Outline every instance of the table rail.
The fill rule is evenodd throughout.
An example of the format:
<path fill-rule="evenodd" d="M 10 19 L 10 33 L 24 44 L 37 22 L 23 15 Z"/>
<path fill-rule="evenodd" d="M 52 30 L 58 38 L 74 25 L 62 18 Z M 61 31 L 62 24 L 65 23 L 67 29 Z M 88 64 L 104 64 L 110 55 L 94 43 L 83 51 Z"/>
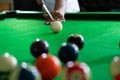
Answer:
<path fill-rule="evenodd" d="M 66 13 L 65 17 L 67 21 L 67 19 L 71 19 L 74 20 L 72 19 L 79 20 L 120 20 L 120 12 L 81 12 L 77 13 Z M 0 19 L 6 18 L 10 18 L 14 17 L 19 18 L 26 18 L 31 19 L 29 18 L 34 19 L 44 19 L 43 15 L 44 13 L 43 12 L 33 11 L 8 11 L 0 13 Z"/>

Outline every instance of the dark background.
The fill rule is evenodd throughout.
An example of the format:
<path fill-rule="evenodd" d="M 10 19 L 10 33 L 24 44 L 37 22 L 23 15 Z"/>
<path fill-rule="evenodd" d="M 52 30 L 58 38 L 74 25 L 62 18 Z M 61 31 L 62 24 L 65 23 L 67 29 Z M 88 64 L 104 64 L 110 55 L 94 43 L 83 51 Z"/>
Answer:
<path fill-rule="evenodd" d="M 112 11 L 114 9 L 120 9 L 120 0 L 79 0 L 79 1 L 81 12 L 88 12 L 93 11 L 91 12 L 98 11 Z M 14 9 L 17 10 L 32 10 L 39 11 L 41 8 L 41 6 L 38 6 L 35 0 L 14 0 Z"/>
<path fill-rule="evenodd" d="M 80 8 L 81 6 L 81 11 L 112 11 L 114 9 L 120 9 L 120 0 L 79 0 Z"/>
<path fill-rule="evenodd" d="M 29 10 L 36 11 L 40 11 L 41 7 L 42 6 L 39 6 L 36 2 L 36 0 L 14 0 L 14 9 L 17 10 L 24 10 L 24 11 L 26 10 L 31 11 Z"/>

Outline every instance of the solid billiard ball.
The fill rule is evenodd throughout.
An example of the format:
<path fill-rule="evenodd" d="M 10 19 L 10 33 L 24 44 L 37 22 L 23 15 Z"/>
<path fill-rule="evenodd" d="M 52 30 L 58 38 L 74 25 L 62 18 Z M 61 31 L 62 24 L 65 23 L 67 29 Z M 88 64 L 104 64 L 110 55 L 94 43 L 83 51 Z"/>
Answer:
<path fill-rule="evenodd" d="M 67 62 L 72 61 L 76 61 L 78 57 L 79 51 L 78 47 L 76 47 L 78 46 L 73 43 L 65 43 L 67 42 L 63 43 L 58 52 L 58 56 L 61 61 L 66 64 Z"/>
<path fill-rule="evenodd" d="M 71 42 L 76 44 L 79 48 L 80 49 L 82 49 L 84 45 L 84 37 L 82 35 L 78 34 L 72 34 L 68 37 L 67 42 Z"/>
<path fill-rule="evenodd" d="M 112 76 L 114 80 L 120 80 L 120 56 L 115 56 L 112 60 L 110 67 L 111 76 Z"/>
<path fill-rule="evenodd" d="M 51 23 L 51 27 L 52 31 L 56 33 L 61 31 L 63 27 L 61 22 L 59 21 L 54 21 L 52 22 Z"/>
<path fill-rule="evenodd" d="M 39 55 L 39 59 L 38 57 L 35 63 L 35 65 L 40 73 L 41 73 L 42 80 L 53 80 L 58 74 L 59 76 L 59 74 L 61 70 L 61 65 L 59 60 L 56 56 L 48 54 L 44 54 L 44 52 L 40 57 Z"/>
<path fill-rule="evenodd" d="M 12 55 L 6 52 L 5 54 L 4 52 L 4 54 L 0 56 L 0 80 L 8 80 L 9 76 L 11 71 L 15 69 L 14 68 L 17 66 L 17 62 L 18 63 L 16 58 Z"/>
<path fill-rule="evenodd" d="M 30 50 L 31 50 L 31 54 L 36 58 L 38 57 L 43 53 L 48 53 L 49 49 L 49 45 L 47 41 L 42 40 L 38 39 L 36 39 L 36 41 L 32 43 Z"/>
<path fill-rule="evenodd" d="M 5 53 L 4 54 L 0 56 L 0 71 L 3 72 L 9 72 L 13 70 L 17 65 L 18 63 L 16 58 L 12 55 L 7 52 Z"/>
<path fill-rule="evenodd" d="M 27 62 L 22 62 L 21 65 L 19 65 L 12 71 L 10 75 L 9 80 L 43 80 L 41 78 L 41 74 L 40 74 L 35 66 L 25 63 Z"/>
<path fill-rule="evenodd" d="M 62 80 L 91 80 L 91 72 L 90 68 L 86 63 L 82 62 L 78 63 L 79 62 L 70 62 L 72 61 L 68 62 L 66 66 L 64 66 L 63 73 L 65 74 L 62 74 Z"/>

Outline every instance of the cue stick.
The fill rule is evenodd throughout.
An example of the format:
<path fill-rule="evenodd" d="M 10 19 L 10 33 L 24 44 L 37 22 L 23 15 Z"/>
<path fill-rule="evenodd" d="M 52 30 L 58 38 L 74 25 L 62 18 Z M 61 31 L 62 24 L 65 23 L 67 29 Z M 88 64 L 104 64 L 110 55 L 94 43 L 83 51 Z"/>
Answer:
<path fill-rule="evenodd" d="M 44 0 L 42 0 L 42 3 L 43 7 L 49 16 L 52 21 L 54 21 L 54 19 L 47 7 Z"/>

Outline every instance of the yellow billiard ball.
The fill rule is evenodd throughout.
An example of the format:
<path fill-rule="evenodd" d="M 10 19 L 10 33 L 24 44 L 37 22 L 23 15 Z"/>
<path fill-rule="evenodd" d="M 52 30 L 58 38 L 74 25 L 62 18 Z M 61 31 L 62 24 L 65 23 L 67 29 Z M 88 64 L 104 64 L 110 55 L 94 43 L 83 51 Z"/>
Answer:
<path fill-rule="evenodd" d="M 18 63 L 16 58 L 12 55 L 7 52 L 5 53 L 3 54 L 5 55 L 1 55 L 0 58 L 0 71 L 5 72 L 9 72 L 13 70 L 17 65 Z"/>

